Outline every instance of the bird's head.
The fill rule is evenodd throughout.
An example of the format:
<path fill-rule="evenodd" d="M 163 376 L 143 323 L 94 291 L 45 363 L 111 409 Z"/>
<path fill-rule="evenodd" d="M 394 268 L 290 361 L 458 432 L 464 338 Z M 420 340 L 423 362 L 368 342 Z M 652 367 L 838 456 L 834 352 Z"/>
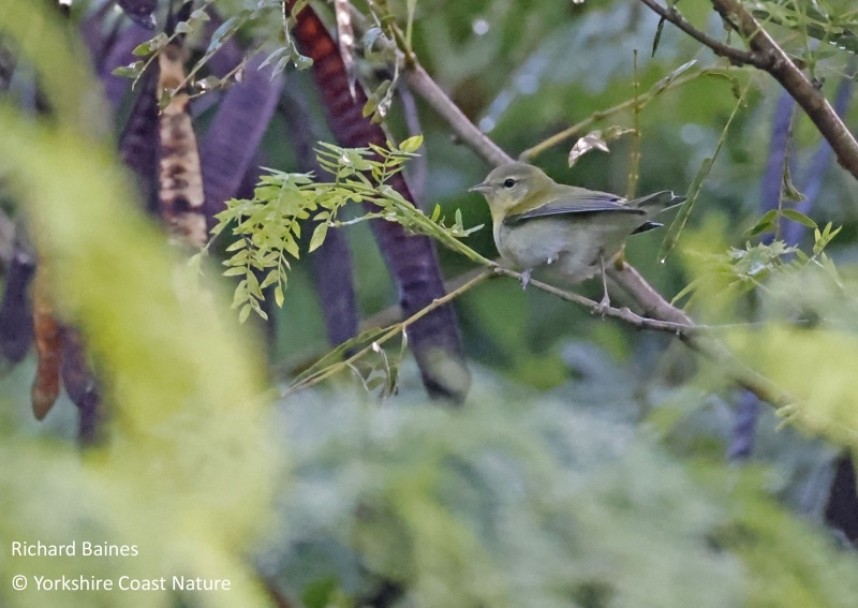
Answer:
<path fill-rule="evenodd" d="M 484 181 L 472 187 L 469 191 L 482 193 L 486 198 L 493 215 L 498 214 L 502 216 L 511 209 L 519 205 L 530 197 L 534 197 L 547 190 L 549 191 L 556 183 L 541 170 L 535 166 L 519 162 L 513 162 L 498 167 L 490 172 Z"/>

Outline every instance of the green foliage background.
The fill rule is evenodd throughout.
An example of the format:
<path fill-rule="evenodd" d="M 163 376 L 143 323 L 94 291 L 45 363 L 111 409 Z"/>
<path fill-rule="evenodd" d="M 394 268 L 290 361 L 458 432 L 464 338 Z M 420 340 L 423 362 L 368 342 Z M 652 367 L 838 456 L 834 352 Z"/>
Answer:
<path fill-rule="evenodd" d="M 265 375 L 260 344 L 239 328 L 210 267 L 202 280 L 163 245 L 163 237 L 140 213 L 105 126 L 97 87 L 69 33 L 29 0 L 6 0 L 0 29 L 37 68 L 58 120 L 35 120 L 4 101 L 0 108 L 0 177 L 27 217 L 63 312 L 83 328 L 115 412 L 106 446 L 80 454 L 65 437 L 62 421 L 36 426 L 20 413 L 28 380 L 19 370 L 3 379 L 0 492 L 0 603 L 15 607 L 45 606 L 45 594 L 11 591 L 13 574 L 157 577 L 176 574 L 233 579 L 229 594 L 63 594 L 63 606 L 268 606 L 262 579 L 272 582 L 306 607 L 355 606 L 387 585 L 402 606 L 852 606 L 858 594 L 855 557 L 819 524 L 833 456 L 856 445 L 856 270 L 856 181 L 832 165 L 812 218 L 844 227 L 822 259 L 791 266 L 775 258 L 747 267 L 729 263 L 728 248 L 742 250 L 761 213 L 757 192 L 768 154 L 770 115 L 780 90 L 766 75 L 720 65 L 694 42 L 666 26 L 654 59 L 649 57 L 657 20 L 636 2 L 593 1 L 581 7 L 553 0 L 416 3 L 414 49 L 431 74 L 492 138 L 512 154 L 633 95 L 636 76 L 642 93 L 693 58 L 693 72 L 718 67 L 656 96 L 638 117 L 642 134 L 639 192 L 688 188 L 705 158 L 711 156 L 737 103 L 733 88 L 751 85 L 675 252 L 659 265 L 660 236 L 653 232 L 629 242 L 628 257 L 661 292 L 671 296 L 696 279 L 695 318 L 719 329 L 738 356 L 797 397 L 792 408 L 762 416 L 756 463 L 739 469 L 722 464 L 736 390 L 722 369 L 669 338 L 603 321 L 538 291 L 502 279 L 482 285 L 456 302 L 476 382 L 466 408 L 452 412 L 425 403 L 410 360 L 403 361 L 398 395 L 379 405 L 353 378 L 278 399 L 282 369 L 326 347 L 303 256 L 291 271 L 271 373 Z M 460 209 L 465 227 L 487 222 L 487 210 L 477 196 L 464 193 L 487 172 L 429 109 L 420 107 L 429 176 L 423 198 L 451 217 Z M 810 57 L 828 95 L 846 70 L 849 50 L 814 46 L 815 19 L 787 1 L 759 3 L 770 15 L 765 22 L 796 55 Z M 570 142 L 534 159 L 556 178 L 593 188 L 625 193 L 631 167 L 632 140 L 619 139 L 609 155 L 588 155 L 570 171 L 563 169 Z M 12 539 L 64 543 L 84 538 L 139 545 L 141 556 L 119 562 L 12 558 L 7 550 Z M 368 315 L 392 301 L 388 280 L 364 223 L 346 229 L 354 247 L 362 307 Z M 793 157 L 802 167 L 819 141 L 814 129 L 801 117 Z M 690 21 L 719 35 L 708 3 L 680 6 Z M 857 18 L 846 1 L 825 5 L 848 32 Z M 489 230 L 465 240 L 483 255 L 494 256 Z M 471 267 L 463 257 L 441 252 L 448 276 Z M 633 126 L 633 113 L 614 114 L 600 125 Z M 289 74 L 297 90 L 309 90 L 306 74 Z M 390 123 L 397 135 L 406 133 L 394 105 Z M 406 2 L 389 2 L 404 23 Z M 292 171 L 287 152 L 275 167 Z M 801 246 L 812 255 L 812 235 Z M 858 122 L 854 106 L 846 123 Z"/>

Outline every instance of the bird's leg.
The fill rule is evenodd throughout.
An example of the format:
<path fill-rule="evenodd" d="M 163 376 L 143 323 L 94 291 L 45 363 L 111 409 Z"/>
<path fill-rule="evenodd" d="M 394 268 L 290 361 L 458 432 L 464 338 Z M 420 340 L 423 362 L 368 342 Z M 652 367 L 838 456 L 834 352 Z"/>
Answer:
<path fill-rule="evenodd" d="M 529 284 L 531 277 L 532 269 L 525 269 L 521 274 L 521 280 L 522 290 L 526 290 Z"/>
<path fill-rule="evenodd" d="M 600 254 L 600 266 L 603 291 L 603 295 L 598 305 L 598 310 L 603 316 L 608 308 L 610 308 L 610 299 L 608 293 L 606 277 L 604 255 Z"/>

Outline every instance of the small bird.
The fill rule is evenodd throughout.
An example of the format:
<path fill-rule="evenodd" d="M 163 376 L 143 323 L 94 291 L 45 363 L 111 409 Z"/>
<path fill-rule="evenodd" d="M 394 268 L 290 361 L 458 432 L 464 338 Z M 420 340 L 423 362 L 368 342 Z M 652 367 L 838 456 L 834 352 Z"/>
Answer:
<path fill-rule="evenodd" d="M 617 195 L 557 183 L 536 166 L 519 162 L 511 162 L 492 170 L 484 181 L 469 190 L 484 194 L 491 212 L 494 240 L 504 262 L 522 272 L 522 284 L 525 289 L 535 269 L 550 266 L 553 273 L 568 283 L 576 283 L 592 277 L 601 271 L 604 293 L 600 305 L 603 309 L 610 305 L 604 271 L 606 262 L 619 252 L 626 237 L 663 226 L 650 219 L 660 212 L 681 204 L 686 199 L 666 190 L 628 201 Z"/>

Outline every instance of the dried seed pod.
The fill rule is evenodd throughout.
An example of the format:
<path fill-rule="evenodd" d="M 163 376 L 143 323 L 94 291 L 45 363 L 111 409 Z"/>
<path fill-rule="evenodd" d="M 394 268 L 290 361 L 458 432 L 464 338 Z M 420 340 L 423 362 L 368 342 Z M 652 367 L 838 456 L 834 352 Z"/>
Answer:
<path fill-rule="evenodd" d="M 35 417 L 39 420 L 43 419 L 52 408 L 59 393 L 60 371 L 62 356 L 62 345 L 63 331 L 55 315 L 53 306 L 49 299 L 42 270 L 38 269 L 36 276 L 33 294 L 33 321 L 37 358 L 37 368 L 36 375 L 32 388 L 32 406 Z"/>
<path fill-rule="evenodd" d="M 205 244 L 207 235 L 204 211 L 204 195 L 198 148 L 191 118 L 187 110 L 189 95 L 183 91 L 172 92 L 182 85 L 185 77 L 182 49 L 176 45 L 167 45 L 159 56 L 160 77 L 158 90 L 162 103 L 166 102 L 161 114 L 159 131 L 161 148 L 159 197 L 162 216 L 176 240 L 195 248 L 200 248 Z"/>

